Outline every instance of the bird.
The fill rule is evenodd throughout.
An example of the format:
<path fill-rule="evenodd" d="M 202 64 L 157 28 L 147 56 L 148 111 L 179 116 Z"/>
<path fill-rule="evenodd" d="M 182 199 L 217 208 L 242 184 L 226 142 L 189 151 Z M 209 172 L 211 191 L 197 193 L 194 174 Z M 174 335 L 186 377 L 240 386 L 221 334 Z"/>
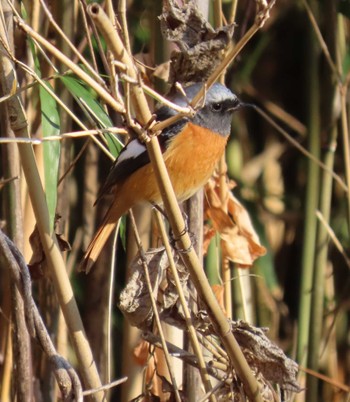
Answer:
<path fill-rule="evenodd" d="M 205 185 L 211 176 L 218 162 L 224 153 L 231 129 L 232 116 L 243 104 L 235 94 L 225 86 L 216 82 L 206 93 L 202 104 L 192 117 L 184 117 L 164 129 L 158 137 L 165 164 L 177 198 L 179 202 L 185 201 Z M 79 269 L 88 273 L 95 262 L 109 237 L 115 228 L 119 220 L 129 209 L 138 204 L 146 202 L 156 205 L 161 205 L 162 201 L 154 173 L 145 144 L 137 138 L 132 138 L 122 150 L 112 166 L 108 176 L 97 197 L 97 201 L 106 194 L 111 194 L 113 199 L 99 228 L 87 249 Z M 168 98 L 179 107 L 187 107 L 204 83 L 195 83 L 183 88 L 184 92 L 178 92 Z M 156 121 L 162 121 L 178 113 L 169 106 L 160 106 L 155 111 Z"/>

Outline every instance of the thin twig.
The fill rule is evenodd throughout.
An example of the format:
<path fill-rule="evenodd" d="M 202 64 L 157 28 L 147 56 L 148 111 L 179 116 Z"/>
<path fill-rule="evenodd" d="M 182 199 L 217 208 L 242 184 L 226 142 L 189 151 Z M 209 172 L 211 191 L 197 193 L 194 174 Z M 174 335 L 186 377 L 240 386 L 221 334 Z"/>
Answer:
<path fill-rule="evenodd" d="M 92 42 L 86 14 L 83 4 L 79 0 L 79 5 L 82 11 L 82 16 L 83 24 L 85 32 L 85 37 L 87 41 L 88 47 L 90 51 L 90 55 L 92 59 L 93 68 L 97 73 L 98 69 L 95 53 L 94 51 Z M 81 53 L 78 49 L 78 54 L 81 55 Z"/>
<path fill-rule="evenodd" d="M 92 31 L 97 44 L 98 49 L 100 58 L 101 58 L 105 71 L 108 76 L 111 76 L 111 71 L 110 73 L 108 62 L 105 54 L 104 47 L 102 43 L 101 39 L 93 20 L 92 20 L 90 15 L 87 12 L 87 8 L 88 6 L 86 0 L 79 0 L 82 5 L 82 9 L 85 14 L 88 18 L 89 22 L 91 25 Z"/>
<path fill-rule="evenodd" d="M 294 116 L 289 113 L 283 108 L 276 103 L 275 103 L 270 100 L 265 99 L 263 95 L 251 85 L 246 85 L 243 92 L 247 93 L 250 97 L 252 97 L 259 102 L 259 103 L 263 105 L 264 109 L 266 110 L 273 116 L 284 123 L 284 124 L 304 138 L 306 137 L 307 129 L 305 125 L 299 120 Z"/>
<path fill-rule="evenodd" d="M 265 112 L 257 106 L 251 105 L 263 118 L 267 121 L 281 134 L 296 148 L 304 155 L 325 171 L 330 174 L 346 193 L 348 193 L 348 186 L 344 182 L 341 177 L 332 170 L 329 169 L 323 162 L 318 159 L 308 151 L 297 141 L 293 138 L 279 125 Z"/>
<path fill-rule="evenodd" d="M 304 372 L 309 374 L 316 378 L 320 379 L 325 382 L 349 394 L 350 396 L 350 387 L 346 384 L 341 383 L 341 382 L 327 376 L 314 370 L 302 366 L 298 366 L 299 370 L 304 371 Z"/>
<path fill-rule="evenodd" d="M 170 101 L 164 97 L 147 85 L 143 83 L 141 83 L 142 88 L 146 94 L 150 96 L 154 99 L 160 104 L 167 106 L 181 114 L 182 117 L 193 117 L 195 114 L 195 110 L 189 105 L 186 107 L 182 107 Z"/>
<path fill-rule="evenodd" d="M 222 255 L 221 262 L 221 275 L 223 283 L 224 291 L 224 304 L 227 316 L 227 317 L 232 319 L 232 288 L 230 280 L 231 272 L 229 260 Z M 218 169 L 219 179 L 219 194 L 220 198 L 221 206 L 227 214 L 227 205 L 226 201 L 228 197 L 227 192 L 228 192 L 227 179 L 227 166 L 225 158 L 225 155 L 223 155 L 220 160 Z M 220 239 L 220 245 L 221 245 L 220 249 L 224 251 L 224 240 Z"/>
<path fill-rule="evenodd" d="M 236 14 L 237 8 L 238 0 L 232 0 L 231 7 L 230 15 L 229 20 L 230 23 L 234 23 L 236 18 Z"/>
<path fill-rule="evenodd" d="M 205 342 L 203 341 L 204 339 L 204 335 L 202 338 L 202 343 L 205 347 L 207 342 L 213 345 L 213 347 L 215 347 L 220 355 L 226 360 L 228 359 L 228 357 L 227 353 L 221 346 L 217 344 L 215 338 L 211 337 L 205 337 Z"/>
<path fill-rule="evenodd" d="M 44 0 L 40 0 L 40 2 L 48 19 L 53 26 L 59 34 L 68 45 L 74 54 L 87 69 L 92 75 L 97 82 L 101 85 L 106 88 L 106 85 L 104 81 L 101 77 L 84 57 L 73 44 L 54 19 Z M 87 35 L 88 37 L 89 39 L 89 35 Z"/>
<path fill-rule="evenodd" d="M 170 355 L 179 359 L 195 368 L 199 369 L 196 356 L 193 354 L 176 346 L 169 342 L 166 342 L 167 347 Z M 161 341 L 159 337 L 150 332 L 142 332 L 142 338 L 151 344 L 158 348 L 163 349 Z M 227 376 L 223 376 L 222 373 L 207 365 L 206 368 L 209 374 L 214 378 L 220 381 L 224 381 Z"/>
<path fill-rule="evenodd" d="M 120 17 L 122 32 L 125 44 L 125 46 L 129 54 L 131 55 L 131 50 L 129 34 L 127 23 L 126 12 L 126 0 L 120 0 L 118 3 L 118 14 Z"/>
<path fill-rule="evenodd" d="M 349 190 L 350 182 L 350 151 L 349 128 L 348 116 L 347 99 L 347 87 L 340 88 L 341 102 L 341 117 L 342 131 L 343 147 L 344 163 L 345 175 L 347 187 Z M 350 227 L 350 195 L 348 192 L 346 201 L 347 203 L 347 211 L 348 227 Z"/>
<path fill-rule="evenodd" d="M 105 134 L 109 133 L 116 134 L 127 135 L 128 133 L 124 128 L 109 127 L 111 128 L 101 129 L 86 130 L 63 133 L 58 136 L 49 136 L 42 138 L 12 138 L 0 137 L 0 143 L 6 144 L 7 143 L 26 143 L 36 145 L 51 141 L 61 141 L 66 139 L 86 137 L 96 136 L 100 136 L 101 134 Z M 116 138 L 120 145 L 124 144 Z M 113 156 L 109 157 L 114 160 Z"/>
<path fill-rule="evenodd" d="M 62 108 L 80 127 L 86 131 L 89 129 L 82 122 L 65 104 L 56 94 L 49 86 L 45 85 L 45 81 L 38 76 L 33 70 L 23 63 L 18 60 L 14 60 L 20 67 L 34 78 L 50 95 Z M 114 158 L 108 150 L 107 148 L 102 145 L 100 141 L 96 138 L 92 137 L 93 140 L 97 145 L 110 159 L 114 160 Z M 59 139 L 59 136 L 56 137 Z"/>
<path fill-rule="evenodd" d="M 311 9 L 306 0 L 303 0 L 303 3 L 315 33 L 322 50 L 329 65 L 333 73 L 337 78 L 339 84 L 343 83 L 342 82 L 342 78 L 341 75 L 336 66 L 331 56 L 327 45 L 323 38 L 323 37 L 316 20 L 313 14 Z"/>
<path fill-rule="evenodd" d="M 328 234 L 332 240 L 334 244 L 340 253 L 343 257 L 347 266 L 350 270 L 350 259 L 347 255 L 344 249 L 344 248 L 339 240 L 336 236 L 333 229 L 331 228 L 329 224 L 324 218 L 320 211 L 316 211 L 316 215 L 317 217 L 327 230 Z"/>
<path fill-rule="evenodd" d="M 40 35 L 32 29 L 29 25 L 25 23 L 23 19 L 17 14 L 18 23 L 19 27 L 23 29 L 26 33 L 37 41 L 49 51 L 55 57 L 69 68 L 81 79 L 89 86 L 108 104 L 117 112 L 122 114 L 125 113 L 124 106 L 117 101 L 102 87 L 84 71 L 76 64 L 74 63 L 47 40 Z"/>
<path fill-rule="evenodd" d="M 97 388 L 83 391 L 83 396 L 87 396 L 101 391 L 105 391 L 122 384 L 128 380 L 128 377 L 123 377 L 123 378 L 113 381 L 107 384 Z"/>
<path fill-rule="evenodd" d="M 216 384 L 214 388 L 200 399 L 198 402 L 204 402 L 208 400 L 209 398 L 210 400 L 211 395 L 212 395 L 220 389 L 223 385 L 223 383 L 222 382 L 218 382 L 220 383 Z"/>
<path fill-rule="evenodd" d="M 121 220 L 119 220 L 116 227 L 114 231 L 113 241 L 113 245 L 111 251 L 110 272 L 108 302 L 107 332 L 107 381 L 110 382 L 112 374 L 112 323 L 113 307 L 114 285 L 116 266 L 116 255 L 117 255 L 116 251 L 118 239 L 120 224 Z"/>
<path fill-rule="evenodd" d="M 271 0 L 269 4 L 263 2 L 256 4 L 260 8 L 258 11 L 254 23 L 250 28 L 240 40 L 227 54 L 220 64 L 210 76 L 206 83 L 206 87 L 202 87 L 198 94 L 192 100 L 191 104 L 194 108 L 199 101 L 200 102 L 204 95 L 206 90 L 208 90 L 217 80 L 220 75 L 224 73 L 227 68 L 234 60 L 244 47 L 250 40 L 255 34 L 258 30 L 262 28 L 269 16 L 270 11 L 275 4 L 275 0 Z"/>
<path fill-rule="evenodd" d="M 211 339 L 211 337 L 201 336 L 201 334 L 198 338 L 200 342 L 219 362 L 226 363 L 228 363 L 228 360 L 227 355 L 223 349 L 218 346 L 215 342 L 211 342 L 207 339 Z"/>

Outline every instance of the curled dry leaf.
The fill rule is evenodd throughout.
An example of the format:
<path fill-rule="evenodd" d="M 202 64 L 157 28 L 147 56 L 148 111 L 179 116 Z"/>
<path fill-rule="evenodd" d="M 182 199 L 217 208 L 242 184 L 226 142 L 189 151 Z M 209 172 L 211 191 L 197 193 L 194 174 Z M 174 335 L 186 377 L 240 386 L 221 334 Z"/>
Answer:
<path fill-rule="evenodd" d="M 231 321 L 231 329 L 250 367 L 259 379 L 259 383 L 263 385 L 263 389 L 269 383 L 278 384 L 283 390 L 291 392 L 300 392 L 302 390 L 297 381 L 298 364 L 284 354 L 282 349 L 270 340 L 266 335 L 267 329 L 258 328 L 253 326 L 246 322 L 241 321 Z M 212 325 L 207 323 L 205 315 L 204 320 L 198 314 L 196 324 L 196 329 L 206 336 L 216 335 L 215 331 Z"/>
<path fill-rule="evenodd" d="M 141 339 L 139 343 L 134 347 L 133 354 L 136 362 L 139 366 L 143 366 L 146 365 L 149 356 L 149 352 L 150 344 L 146 341 L 142 339 Z"/>
<path fill-rule="evenodd" d="M 147 264 L 148 268 L 153 295 L 156 299 L 158 311 L 163 319 L 172 320 L 177 320 L 177 316 L 182 312 L 172 308 L 177 305 L 178 297 L 172 273 L 170 269 L 167 255 L 164 248 L 149 249 L 142 257 L 139 255 L 132 261 L 131 266 L 133 273 L 123 291 L 121 292 L 119 306 L 124 315 L 127 317 L 131 324 L 141 329 L 146 330 L 151 327 L 153 316 L 152 306 L 145 275 L 143 261 Z M 180 258 L 175 251 L 174 259 L 181 283 L 186 295 L 187 283 L 189 275 Z"/>
<path fill-rule="evenodd" d="M 261 244 L 252 224 L 248 213 L 242 205 L 233 195 L 228 186 L 225 190 L 225 196 L 223 200 L 220 197 L 219 177 L 213 177 L 208 183 L 205 188 L 205 214 L 211 220 L 213 227 L 220 235 L 222 242 L 222 249 L 223 257 L 242 266 L 251 266 L 256 258 L 265 254 L 266 250 Z M 203 243 L 207 243 L 205 239 Z"/>
<path fill-rule="evenodd" d="M 237 322 L 232 322 L 232 330 L 236 339 L 240 346 L 250 366 L 258 372 L 262 374 L 265 380 L 278 384 L 282 389 L 293 392 L 299 392 L 302 390 L 298 384 L 296 378 L 298 371 L 298 364 L 286 356 L 283 351 L 266 336 L 266 330 L 255 327 L 243 321 Z"/>
<path fill-rule="evenodd" d="M 159 397 L 160 395 L 163 399 L 160 400 L 168 400 L 163 398 L 163 394 L 162 389 L 164 388 L 163 383 L 163 376 L 158 372 L 160 366 L 162 366 L 159 362 L 163 357 L 163 351 L 160 349 L 156 349 L 154 352 L 150 353 L 150 348 L 153 349 L 152 345 L 151 345 L 145 340 L 141 339 L 139 343 L 134 350 L 134 356 L 138 365 L 146 367 L 144 375 L 144 380 L 147 385 L 147 389 L 152 397 L 159 401 Z M 140 401 L 149 400 L 154 400 L 152 399 L 145 399 L 141 397 Z"/>
<path fill-rule="evenodd" d="M 209 225 L 204 225 L 203 232 L 203 249 L 205 254 L 206 254 L 209 246 L 212 239 L 215 235 L 216 234 L 216 230 L 214 228 L 207 226 Z"/>
<path fill-rule="evenodd" d="M 233 24 L 214 29 L 202 15 L 198 9 L 195 1 L 191 0 L 186 2 L 186 7 L 181 7 L 173 0 L 164 1 L 163 12 L 160 17 L 162 33 L 164 37 L 168 40 L 176 43 L 180 51 L 174 51 L 171 56 L 170 72 L 169 83 L 179 82 L 182 83 L 201 82 L 205 81 L 221 61 L 225 52 L 221 51 L 226 48 L 230 42 L 233 34 L 234 28 Z"/>

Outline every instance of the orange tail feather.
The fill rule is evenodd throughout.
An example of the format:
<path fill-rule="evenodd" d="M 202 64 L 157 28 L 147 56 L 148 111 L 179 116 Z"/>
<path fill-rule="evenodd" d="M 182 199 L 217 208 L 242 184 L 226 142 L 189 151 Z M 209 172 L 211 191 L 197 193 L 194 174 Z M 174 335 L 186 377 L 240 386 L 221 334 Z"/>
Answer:
<path fill-rule="evenodd" d="M 94 265 L 104 246 L 113 231 L 117 225 L 120 218 L 128 209 L 121 205 L 112 204 L 105 216 L 103 222 L 92 240 L 89 245 L 87 249 L 83 259 L 79 266 L 79 270 L 88 273 Z"/>

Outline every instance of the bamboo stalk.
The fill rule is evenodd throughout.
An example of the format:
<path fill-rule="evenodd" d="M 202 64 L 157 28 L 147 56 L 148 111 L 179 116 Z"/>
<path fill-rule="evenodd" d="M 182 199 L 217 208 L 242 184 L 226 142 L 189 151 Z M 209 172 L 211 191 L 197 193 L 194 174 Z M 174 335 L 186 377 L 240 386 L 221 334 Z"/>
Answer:
<path fill-rule="evenodd" d="M 10 294 L 6 295 L 11 299 L 11 323 L 8 324 L 12 331 L 8 333 L 12 340 L 13 371 L 12 377 L 15 394 L 16 399 L 20 402 L 28 400 L 32 401 L 34 397 L 32 377 L 33 377 L 32 351 L 30 339 L 25 320 L 25 307 L 19 291 L 13 280 L 10 283 Z M 20 190 L 20 185 L 19 180 L 13 180 L 5 188 L 4 206 L 7 211 L 7 233 L 16 244 L 18 248 L 23 251 L 23 225 Z M 0 95 L 6 95 L 12 83 L 11 79 L 12 63 L 5 55 L 4 50 L 5 43 L 12 53 L 14 49 L 13 36 L 13 17 L 11 9 L 6 2 L 2 1 L 0 5 L 0 13 L 1 17 L 0 30 L 0 34 L 1 38 L 8 37 L 8 42 L 4 42 L 0 46 Z M 6 177 L 20 177 L 20 164 L 18 150 L 14 143 L 10 143 L 5 145 L 2 151 L 2 159 L 3 167 Z M 10 138 L 15 136 L 11 129 L 11 113 L 9 110 L 10 105 L 8 102 L 3 109 L 1 115 L 2 120 L 0 126 L 3 133 Z"/>

